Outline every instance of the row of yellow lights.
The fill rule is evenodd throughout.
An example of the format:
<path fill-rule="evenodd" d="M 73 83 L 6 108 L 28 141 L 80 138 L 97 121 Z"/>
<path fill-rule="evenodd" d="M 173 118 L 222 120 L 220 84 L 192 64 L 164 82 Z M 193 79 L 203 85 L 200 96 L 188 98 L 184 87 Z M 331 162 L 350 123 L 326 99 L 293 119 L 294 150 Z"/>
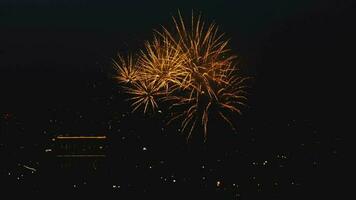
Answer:
<path fill-rule="evenodd" d="M 58 155 L 55 157 L 106 157 L 106 155 Z"/>
<path fill-rule="evenodd" d="M 108 137 L 104 136 L 58 136 L 55 138 L 60 139 L 105 139 Z"/>

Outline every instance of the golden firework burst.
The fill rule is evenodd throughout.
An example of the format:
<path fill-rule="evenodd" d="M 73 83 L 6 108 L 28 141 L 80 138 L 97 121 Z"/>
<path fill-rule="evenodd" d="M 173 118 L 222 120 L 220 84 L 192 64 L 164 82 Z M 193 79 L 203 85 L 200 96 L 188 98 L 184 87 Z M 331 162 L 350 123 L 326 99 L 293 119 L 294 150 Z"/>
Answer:
<path fill-rule="evenodd" d="M 115 60 L 116 59 L 112 59 L 114 68 L 116 69 L 117 73 L 118 74 L 114 77 L 116 78 L 118 82 L 123 83 L 132 83 L 138 80 L 136 61 L 135 63 L 134 59 L 132 55 L 129 55 L 125 58 L 120 55 L 117 56 L 119 57 Z"/>
<path fill-rule="evenodd" d="M 138 108 L 143 107 L 143 110 L 145 114 L 150 108 L 153 112 L 158 107 L 157 100 L 161 95 L 165 94 L 166 93 L 160 91 L 156 84 L 152 83 L 148 83 L 147 81 L 140 80 L 138 81 L 133 83 L 130 87 L 126 87 L 126 92 L 131 95 L 134 96 L 128 99 L 132 101 L 131 107 L 132 105 L 133 109 L 132 112 L 136 111 Z"/>
<path fill-rule="evenodd" d="M 167 92 L 173 87 L 177 85 L 182 85 L 182 79 L 184 75 L 185 71 L 183 71 L 182 67 L 184 60 L 184 55 L 180 49 L 180 47 L 169 42 L 168 37 L 164 37 L 160 36 L 155 36 L 152 42 L 146 42 L 145 47 L 145 51 L 141 51 L 141 56 L 139 60 L 139 64 L 141 68 L 140 73 L 143 79 L 156 84 L 160 88 L 165 88 Z"/>
<path fill-rule="evenodd" d="M 219 116 L 225 121 L 234 129 L 234 125 L 226 113 L 234 113 L 241 114 L 241 107 L 246 106 L 247 94 L 247 80 L 251 79 L 240 75 L 236 62 L 238 57 L 230 53 L 228 46 L 229 41 L 224 39 L 224 33 L 220 33 L 218 28 L 214 23 L 206 24 L 201 18 L 201 14 L 196 17 L 192 14 L 191 20 L 190 24 L 186 24 L 180 13 L 178 13 L 178 18 L 173 17 L 174 27 L 171 31 L 164 27 L 162 31 L 157 31 L 152 41 L 145 43 L 145 49 L 140 52 L 137 62 L 133 62 L 133 58 L 129 56 L 126 61 L 120 58 L 120 63 L 115 62 L 119 69 L 119 73 L 118 80 L 123 83 L 131 83 L 125 89 L 131 96 L 133 112 L 142 106 L 145 114 L 148 110 L 155 111 L 161 102 L 169 102 L 170 105 L 169 110 L 179 110 L 173 113 L 168 123 L 181 118 L 182 133 L 188 131 L 187 138 L 188 140 L 198 125 L 203 131 L 206 140 L 207 134 L 209 117 L 212 113 L 212 109 L 216 110 L 215 114 Z"/>

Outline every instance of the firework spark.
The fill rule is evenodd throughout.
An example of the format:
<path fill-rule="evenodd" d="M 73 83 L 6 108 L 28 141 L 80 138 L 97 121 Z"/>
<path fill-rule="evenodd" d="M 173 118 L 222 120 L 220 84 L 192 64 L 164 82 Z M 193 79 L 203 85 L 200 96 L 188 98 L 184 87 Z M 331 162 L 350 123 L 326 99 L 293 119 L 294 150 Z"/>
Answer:
<path fill-rule="evenodd" d="M 179 46 L 174 45 L 170 42 L 168 37 L 163 37 L 159 36 L 154 38 L 153 42 L 146 42 L 145 48 L 146 47 L 145 51 L 141 51 L 141 57 L 139 63 L 141 70 L 141 77 L 150 82 L 156 83 L 158 88 L 165 88 L 167 92 L 177 85 L 183 85 L 182 79 L 185 72 L 182 67 L 185 55 L 182 52 Z"/>
<path fill-rule="evenodd" d="M 117 75 L 115 78 L 121 83 L 132 83 L 136 81 L 138 77 L 137 78 L 137 74 L 136 63 L 135 63 L 132 55 L 127 56 L 127 58 L 125 58 L 120 55 L 118 55 L 118 59 L 116 60 L 113 59 L 113 64 L 115 68 L 117 71 Z"/>
<path fill-rule="evenodd" d="M 154 83 L 149 83 L 146 81 L 140 80 L 138 81 L 133 83 L 132 86 L 126 88 L 126 92 L 134 97 L 128 99 L 134 102 L 130 105 L 135 108 L 133 108 L 133 112 L 137 110 L 138 108 L 143 107 L 144 107 L 144 113 L 145 113 L 151 108 L 153 112 L 158 106 L 156 99 L 160 96 L 166 93 L 163 92 L 159 90 L 161 89 Z"/>
<path fill-rule="evenodd" d="M 193 131 L 198 127 L 202 128 L 206 140 L 207 136 L 208 124 L 210 114 L 217 114 L 234 129 L 233 124 L 226 113 L 234 113 L 241 114 L 241 108 L 246 106 L 247 96 L 247 81 L 250 78 L 241 76 L 236 64 L 237 56 L 230 54 L 230 50 L 228 47 L 228 41 L 223 39 L 225 34 L 219 33 L 218 28 L 214 23 L 206 25 L 204 21 L 201 20 L 201 16 L 196 17 L 192 13 L 191 22 L 188 26 L 179 12 L 178 18 L 173 17 L 174 29 L 170 30 L 164 27 L 162 31 L 157 31 L 152 41 L 145 43 L 145 49 L 141 51 L 137 62 L 133 62 L 133 58 L 129 56 L 126 61 L 120 57 L 119 62 L 114 63 L 118 70 L 118 81 L 122 83 L 129 83 L 129 85 L 125 85 L 126 91 L 131 96 L 133 111 L 143 107 L 144 114 L 150 110 L 155 111 L 161 102 L 169 102 L 170 105 L 169 110 L 180 110 L 171 114 L 171 118 L 168 123 L 181 118 L 182 133 L 188 131 L 187 139 L 189 139 Z"/>

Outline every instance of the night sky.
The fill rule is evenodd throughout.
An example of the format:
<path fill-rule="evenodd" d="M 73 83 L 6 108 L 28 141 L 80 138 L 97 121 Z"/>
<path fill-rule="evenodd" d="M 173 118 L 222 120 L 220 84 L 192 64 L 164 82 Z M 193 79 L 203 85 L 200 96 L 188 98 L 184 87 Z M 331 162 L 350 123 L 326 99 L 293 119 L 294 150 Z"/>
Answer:
<path fill-rule="evenodd" d="M 169 197 L 227 199 L 317 199 L 331 196 L 337 198 L 344 196 L 346 175 L 344 170 L 345 144 L 344 131 L 345 93 L 350 92 L 344 85 L 350 85 L 346 71 L 353 67 L 351 47 L 354 47 L 354 15 L 352 1 L 291 0 L 253 1 L 202 1 L 113 1 L 25 0 L 21 1 L 1 0 L 0 5 L 0 152 L 2 159 L 0 169 L 0 191 L 5 188 L 35 192 L 44 192 L 55 189 L 89 191 L 93 188 L 121 195 L 151 195 L 158 198 Z M 190 16 L 192 11 L 201 13 L 206 21 L 215 21 L 230 40 L 230 47 L 240 58 L 242 71 L 254 78 L 248 109 L 233 122 L 239 127 L 236 134 L 220 124 L 213 125 L 207 142 L 203 144 L 199 139 L 186 143 L 185 136 L 178 133 L 176 125 L 165 126 L 164 116 L 160 114 L 146 116 L 141 113 L 131 113 L 129 105 L 118 84 L 112 79 L 113 73 L 111 59 L 119 53 L 135 52 L 143 47 L 144 41 L 151 39 L 153 29 L 172 25 L 171 15 L 176 15 L 178 10 L 185 16 Z M 85 173 L 79 169 L 66 170 L 57 169 L 46 149 L 51 145 L 51 138 L 61 134 L 78 135 L 105 135 L 109 138 L 107 156 L 102 168 L 94 173 Z"/>

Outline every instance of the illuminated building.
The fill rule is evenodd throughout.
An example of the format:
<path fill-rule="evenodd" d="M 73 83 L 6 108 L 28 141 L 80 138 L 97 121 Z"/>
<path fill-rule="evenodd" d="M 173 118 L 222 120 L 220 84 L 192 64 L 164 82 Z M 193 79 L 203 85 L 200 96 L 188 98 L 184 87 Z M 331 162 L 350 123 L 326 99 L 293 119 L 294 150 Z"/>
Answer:
<path fill-rule="evenodd" d="M 106 159 L 108 143 L 108 137 L 104 136 L 65 136 L 60 135 L 52 138 L 52 143 L 50 147 L 45 149 L 45 152 L 52 158 L 53 164 L 63 170 L 69 171 L 93 172 L 101 168 Z"/>

